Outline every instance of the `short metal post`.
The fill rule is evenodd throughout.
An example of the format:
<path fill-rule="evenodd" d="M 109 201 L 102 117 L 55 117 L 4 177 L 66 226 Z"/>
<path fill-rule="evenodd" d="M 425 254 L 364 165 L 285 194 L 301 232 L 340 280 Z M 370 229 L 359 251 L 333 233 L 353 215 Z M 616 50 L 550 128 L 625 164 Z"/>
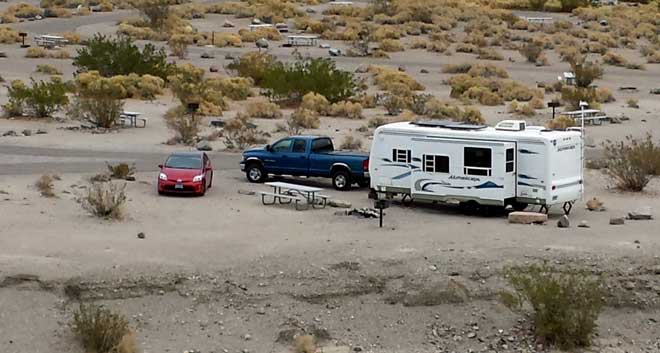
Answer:
<path fill-rule="evenodd" d="M 379 225 L 380 228 L 384 227 L 383 226 L 383 208 L 380 208 Z"/>

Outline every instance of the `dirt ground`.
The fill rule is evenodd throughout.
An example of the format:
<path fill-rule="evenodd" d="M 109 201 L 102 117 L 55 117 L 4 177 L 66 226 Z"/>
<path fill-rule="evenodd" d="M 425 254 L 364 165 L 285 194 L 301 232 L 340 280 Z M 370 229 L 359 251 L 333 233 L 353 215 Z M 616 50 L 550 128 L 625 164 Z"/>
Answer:
<path fill-rule="evenodd" d="M 497 295 L 506 285 L 499 271 L 509 265 L 548 261 L 560 267 L 573 265 L 603 276 L 608 287 L 607 306 L 598 321 L 598 333 L 591 352 L 660 352 L 660 239 L 657 220 L 660 207 L 660 180 L 654 179 L 644 193 L 625 193 L 609 188 L 610 182 L 601 171 L 588 170 L 585 200 L 596 196 L 605 203 L 606 211 L 589 212 L 581 201 L 570 214 L 571 228 L 561 229 L 554 226 L 561 212 L 553 209 L 547 225 L 511 225 L 503 214 L 467 217 L 451 206 L 416 204 L 408 208 L 396 202 L 387 210 L 382 230 L 376 220 L 343 215 L 344 209 L 297 211 L 291 206 L 264 206 L 253 192 L 269 190 L 267 186 L 247 183 L 235 162 L 239 155 L 224 152 L 223 140 L 213 141 L 212 159 L 220 160 L 211 191 L 203 198 L 157 196 L 155 165 L 164 153 L 191 148 L 163 144 L 172 136 L 161 116 L 177 102 L 168 94 L 153 101 L 127 100 L 125 109 L 145 113 L 148 127 L 97 134 L 66 129 L 80 125 L 61 114 L 50 120 L 0 119 L 0 132 L 44 129 L 46 134 L 0 138 L 0 353 L 84 353 L 67 325 L 79 301 L 100 303 L 119 310 L 129 318 L 142 352 L 291 352 L 291 336 L 303 331 L 321 338 L 322 352 L 542 352 L 549 348 L 531 338 L 529 317 L 504 307 Z M 601 108 L 611 116 L 625 115 L 629 121 L 587 128 L 589 145 L 660 131 L 660 99 L 648 92 L 660 86 L 660 64 L 641 71 L 607 66 L 598 85 L 611 89 L 617 100 Z M 105 162 L 130 161 L 140 161 L 136 182 L 127 182 L 127 218 L 121 222 L 100 221 L 87 215 L 74 200 Z M 437 55 L 419 49 L 391 54 L 391 60 L 336 57 L 338 67 L 349 70 L 368 64 L 402 67 L 438 97 L 449 98 L 443 64 L 482 61 L 469 54 Z M 115 34 L 117 21 L 136 14 L 124 10 L 87 16 L 10 24 L 30 35 L 76 31 L 86 38 L 97 32 Z M 552 82 L 569 67 L 548 50 L 549 66 L 537 67 L 524 61 L 518 52 L 501 50 L 507 60 L 492 63 L 507 69 L 511 77 L 533 87 L 537 82 Z M 72 60 L 26 59 L 18 45 L 0 45 L 9 58 L 0 58 L 0 75 L 6 80 L 46 77 L 33 72 L 37 64 L 51 64 L 63 71 L 65 79 L 73 78 Z M 305 132 L 330 136 L 337 142 L 347 135 L 362 136 L 364 150 L 368 150 L 370 131 L 361 129 L 371 117 L 384 115 L 385 110 L 366 108 L 363 121 L 322 117 L 320 128 Z M 190 48 L 187 62 L 205 68 L 229 64 L 225 56 L 256 50 L 252 43 L 242 48 Z M 335 192 L 328 181 L 297 179 L 301 183 L 323 187 L 334 198 L 348 201 L 355 207 L 373 207 L 365 189 Z M 192 22 L 199 30 L 236 31 L 249 22 L 231 18 L 238 28 L 221 28 L 225 15 L 210 15 Z M 608 221 L 643 207 L 651 207 L 656 219 L 613 226 Z M 33 185 L 41 173 L 56 172 L 55 198 L 42 198 Z M 504 106 L 480 107 L 489 125 L 511 117 Z M 274 131 L 277 120 L 254 121 L 275 140 L 284 133 Z M 293 50 L 275 45 L 268 51 L 282 60 L 291 60 Z M 220 119 L 234 117 L 248 102 L 234 102 Z M 299 49 L 303 55 L 328 56 L 326 48 Z M 547 108 L 529 121 L 542 125 L 551 115 Z M 640 61 L 638 51 L 616 50 L 633 61 Z M 640 109 L 626 108 L 627 98 L 639 98 Z M 620 86 L 637 86 L 638 92 L 622 93 Z M 0 86 L 0 105 L 6 102 L 7 88 Z M 20 150 L 53 149 L 52 153 L 24 152 Z M 216 59 L 200 59 L 202 52 L 212 53 Z M 328 42 L 333 47 L 346 48 L 346 43 Z M 0 2 L 0 10 L 16 1 Z M 590 228 L 576 227 L 583 220 Z M 208 125 L 202 134 L 213 132 Z"/>

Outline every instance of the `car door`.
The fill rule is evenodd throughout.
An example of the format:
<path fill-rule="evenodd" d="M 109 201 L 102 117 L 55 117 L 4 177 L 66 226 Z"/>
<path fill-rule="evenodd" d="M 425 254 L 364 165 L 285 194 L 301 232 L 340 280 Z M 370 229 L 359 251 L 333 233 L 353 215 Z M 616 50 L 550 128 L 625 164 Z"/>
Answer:
<path fill-rule="evenodd" d="M 293 143 L 294 138 L 285 138 L 274 143 L 270 148 L 269 155 L 263 160 L 265 168 L 268 173 L 279 174 L 288 174 L 287 166 L 287 162 L 289 158 L 288 154 L 292 151 Z"/>

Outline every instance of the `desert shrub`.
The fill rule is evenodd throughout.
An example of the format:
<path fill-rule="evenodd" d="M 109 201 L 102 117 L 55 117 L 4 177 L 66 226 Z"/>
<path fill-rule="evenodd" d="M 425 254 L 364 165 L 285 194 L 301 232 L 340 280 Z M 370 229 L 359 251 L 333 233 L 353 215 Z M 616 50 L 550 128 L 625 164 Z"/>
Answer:
<path fill-rule="evenodd" d="M 45 58 L 62 59 L 66 59 L 70 58 L 70 54 L 66 51 L 60 49 L 50 50 L 39 47 L 30 47 L 26 52 L 25 58 Z"/>
<path fill-rule="evenodd" d="M 174 66 L 166 61 L 167 56 L 165 52 L 162 48 L 158 50 L 151 44 L 145 44 L 144 48 L 141 50 L 135 45 L 132 39 L 126 37 L 112 38 L 98 34 L 88 41 L 88 45 L 78 50 L 73 62 L 74 66 L 86 71 L 98 71 L 103 77 L 134 74 L 141 76 L 147 74 L 165 79 L 173 70 Z"/>
<path fill-rule="evenodd" d="M 425 110 L 427 111 L 425 115 L 433 119 L 449 119 L 474 124 L 484 124 L 485 120 L 479 110 L 470 106 L 466 107 L 464 110 L 452 103 L 441 101 L 435 98 L 431 98 L 426 104 Z"/>
<path fill-rule="evenodd" d="M 546 126 L 548 129 L 559 130 L 565 130 L 569 127 L 572 127 L 576 125 L 575 120 L 572 118 L 562 115 L 560 115 L 547 122 Z"/>
<path fill-rule="evenodd" d="M 314 337 L 310 335 L 299 335 L 294 338 L 294 353 L 316 353 L 316 347 Z"/>
<path fill-rule="evenodd" d="M 181 59 L 185 58 L 188 52 L 189 41 L 188 37 L 182 34 L 174 34 L 170 36 L 168 41 L 168 45 L 172 54 L 176 56 Z"/>
<path fill-rule="evenodd" d="M 66 40 L 67 40 L 69 44 L 80 44 L 81 42 L 81 37 L 79 33 L 68 31 L 70 32 L 65 32 L 59 35 L 61 35 Z"/>
<path fill-rule="evenodd" d="M 242 150 L 251 145 L 267 143 L 266 140 L 262 132 L 258 130 L 256 126 L 252 123 L 247 115 L 241 114 L 239 113 L 233 118 L 227 121 L 224 127 L 224 140 L 225 146 L 229 149 L 237 149 Z"/>
<path fill-rule="evenodd" d="M 418 90 L 424 90 L 425 88 L 422 84 L 416 81 L 413 77 L 406 73 L 391 68 L 379 66 L 370 66 L 368 70 L 373 76 L 374 83 L 382 90 L 391 91 L 393 86 L 397 84 L 403 84 L 413 91 Z"/>
<path fill-rule="evenodd" d="M 170 16 L 171 7 L 175 2 L 171 0 L 132 0 L 130 2 L 131 6 L 138 10 L 141 15 L 146 19 L 150 28 L 155 29 L 162 29 Z"/>
<path fill-rule="evenodd" d="M 359 83 L 354 77 L 353 73 L 337 69 L 333 60 L 325 58 L 303 58 L 299 56 L 294 63 L 288 63 L 276 62 L 267 68 L 260 86 L 265 89 L 267 95 L 276 99 L 282 99 L 298 103 L 306 93 L 315 92 L 322 95 L 330 102 L 337 102 L 347 99 L 359 91 Z"/>
<path fill-rule="evenodd" d="M 598 64 L 590 62 L 570 62 L 572 70 L 576 77 L 576 86 L 580 88 L 586 88 L 590 87 L 593 82 L 597 79 L 602 78 L 603 74 L 603 70 Z"/>
<path fill-rule="evenodd" d="M 531 315 L 536 336 L 543 341 L 552 344 L 564 350 L 580 347 L 589 346 L 597 326 L 596 322 L 603 306 L 602 298 L 603 294 L 602 285 L 600 279 L 592 277 L 590 272 L 571 269 L 561 272 L 548 264 L 534 265 L 507 268 L 505 272 L 508 281 L 515 291 L 514 295 L 508 292 L 512 308 L 522 309 L 523 303 L 528 302 L 532 310 Z"/>
<path fill-rule="evenodd" d="M 399 52 L 404 50 L 404 48 L 402 44 L 397 40 L 389 39 L 385 39 L 380 43 L 379 47 L 381 51 L 382 50 L 386 52 Z"/>
<path fill-rule="evenodd" d="M 163 93 L 165 82 L 162 78 L 146 74 L 147 75 L 139 76 L 137 74 L 119 75 L 107 78 L 102 77 L 98 71 L 81 72 L 76 76 L 75 83 L 79 90 L 85 90 L 90 86 L 102 84 L 111 86 L 118 91 L 112 93 L 111 97 L 123 99 L 128 98 L 148 100 L 153 100 L 158 95 Z M 109 82 L 103 81 L 108 79 Z"/>
<path fill-rule="evenodd" d="M 32 80 L 32 85 L 29 87 L 19 80 L 13 81 L 8 88 L 9 103 L 3 107 L 8 115 L 14 109 L 26 112 L 36 117 L 48 117 L 68 104 L 68 99 L 66 95 L 67 89 L 65 84 L 60 80 L 54 79 L 50 81 L 38 81 Z M 19 108 L 11 106 L 19 106 Z"/>
<path fill-rule="evenodd" d="M 433 96 L 429 94 L 416 94 L 411 97 L 410 102 L 410 108 L 412 112 L 418 115 L 426 115 L 426 104 L 429 100 L 433 98 Z"/>
<path fill-rule="evenodd" d="M 300 108 L 306 109 L 317 112 L 319 114 L 324 115 L 329 113 L 330 104 L 326 98 L 322 95 L 318 94 L 314 92 L 309 92 L 303 96 L 302 101 Z"/>
<path fill-rule="evenodd" d="M 639 109 L 639 103 L 638 99 L 633 98 L 629 98 L 626 102 L 628 107 L 633 108 Z"/>
<path fill-rule="evenodd" d="M 504 59 L 504 58 L 501 53 L 500 54 L 497 50 L 490 48 L 487 48 L 483 49 L 479 49 L 477 58 L 479 59 L 486 60 L 491 60 L 500 61 Z"/>
<path fill-rule="evenodd" d="M 93 304 L 80 304 L 79 308 L 75 312 L 70 326 L 77 339 L 81 342 L 85 350 L 100 353 L 132 353 L 136 352 L 134 336 L 129 327 L 127 319 L 121 314 Z"/>
<path fill-rule="evenodd" d="M 118 186 L 110 182 L 104 182 L 102 183 L 92 183 L 87 189 L 86 193 L 78 197 L 77 201 L 85 211 L 96 217 L 100 218 L 118 220 L 123 219 L 124 205 L 127 199 L 125 191 L 126 185 Z"/>
<path fill-rule="evenodd" d="M 212 41 L 211 45 L 218 47 L 229 47 L 227 46 L 236 47 L 242 47 L 243 43 L 240 36 L 236 35 L 238 34 L 223 32 L 217 32 L 212 37 Z"/>
<path fill-rule="evenodd" d="M 252 79 L 241 77 L 225 77 L 221 78 L 209 78 L 208 83 L 211 88 L 219 91 L 227 98 L 238 101 L 244 100 L 253 95 L 251 89 L 253 83 Z"/>
<path fill-rule="evenodd" d="M 559 46 L 561 47 L 556 47 L 556 51 L 560 57 L 561 61 L 568 62 L 580 62 L 584 61 L 579 47 L 573 46 Z"/>
<path fill-rule="evenodd" d="M 580 108 L 580 102 L 584 101 L 590 104 L 590 105 L 596 103 L 596 90 L 593 88 L 569 87 L 563 87 L 561 91 L 561 100 L 568 108 L 572 110 L 576 110 Z"/>
<path fill-rule="evenodd" d="M 442 72 L 445 73 L 455 74 L 462 73 L 466 73 L 472 68 L 472 64 L 466 63 L 462 63 L 464 64 L 447 64 L 442 67 Z"/>
<path fill-rule="evenodd" d="M 217 89 L 213 86 L 213 81 L 204 77 L 204 70 L 196 67 L 190 64 L 179 65 L 175 70 L 175 74 L 169 76 L 168 79 L 172 92 L 180 101 L 182 107 L 186 107 L 191 103 L 196 103 L 200 105 L 197 114 L 206 116 L 210 115 L 219 117 L 227 106 L 221 91 Z"/>
<path fill-rule="evenodd" d="M 520 48 L 519 51 L 522 56 L 526 58 L 527 62 L 536 63 L 539 59 L 543 53 L 543 48 L 535 43 L 527 43 Z"/>
<path fill-rule="evenodd" d="M 560 0 L 560 8 L 562 12 L 571 12 L 576 9 L 580 7 L 586 7 L 590 5 L 590 0 Z"/>
<path fill-rule="evenodd" d="M 400 114 L 402 110 L 406 108 L 407 104 L 405 99 L 398 95 L 392 93 L 388 93 L 384 98 L 383 105 L 389 115 L 396 116 Z"/>
<path fill-rule="evenodd" d="M 49 75 L 62 75 L 62 72 L 54 66 L 46 64 L 38 64 L 36 68 L 35 72 L 37 72 Z"/>
<path fill-rule="evenodd" d="M 360 103 L 354 103 L 347 101 L 340 101 L 342 102 L 333 103 L 329 108 L 328 115 L 335 117 L 342 117 L 350 119 L 363 119 L 362 111 L 362 107 Z"/>
<path fill-rule="evenodd" d="M 388 120 L 384 117 L 376 117 L 369 119 L 367 126 L 370 128 L 376 128 L 380 126 L 384 125 L 388 123 Z"/>
<path fill-rule="evenodd" d="M 477 63 L 479 64 L 474 64 L 470 66 L 466 73 L 473 77 L 480 77 L 489 78 L 493 77 L 500 78 L 509 78 L 508 72 L 504 69 L 489 63 L 485 64 Z"/>
<path fill-rule="evenodd" d="M 455 51 L 457 52 L 474 54 L 479 52 L 479 48 L 476 45 L 464 43 L 460 43 L 456 45 Z"/>
<path fill-rule="evenodd" d="M 272 66 L 275 61 L 275 58 L 269 54 L 257 52 L 249 52 L 242 55 L 241 57 L 236 59 L 231 63 L 227 65 L 227 69 L 240 76 L 250 78 L 253 80 L 256 85 L 260 85 L 264 78 L 267 70 Z"/>
<path fill-rule="evenodd" d="M 16 43 L 21 41 L 21 37 L 19 36 L 18 31 L 15 30 L 9 27 L 0 27 L 0 43 L 5 44 L 11 44 Z"/>
<path fill-rule="evenodd" d="M 654 52 L 647 56 L 646 55 L 647 61 L 647 63 L 652 64 L 656 64 L 660 63 L 660 51 L 654 51 Z"/>
<path fill-rule="evenodd" d="M 135 165 L 129 165 L 126 163 L 122 163 L 114 164 L 107 163 L 107 167 L 111 178 L 120 179 L 124 180 L 129 179 L 134 175 L 136 170 Z"/>
<path fill-rule="evenodd" d="M 201 129 L 201 119 L 187 111 L 187 110 L 184 106 L 180 105 L 168 111 L 165 117 L 166 126 L 171 130 L 173 130 L 175 134 L 174 140 L 180 143 L 187 144 L 193 144 Z"/>
<path fill-rule="evenodd" d="M 255 42 L 260 39 L 265 39 L 275 41 L 279 41 L 282 39 L 282 35 L 280 33 L 276 28 L 272 27 L 265 28 L 260 28 L 257 30 L 252 31 L 244 28 L 239 30 L 238 33 L 242 42 Z"/>
<path fill-rule="evenodd" d="M 515 100 L 511 102 L 507 108 L 508 111 L 515 114 L 529 117 L 535 115 L 535 110 L 529 103 L 525 104 L 517 104 L 519 103 Z"/>
<path fill-rule="evenodd" d="M 409 48 L 412 49 L 427 49 L 428 45 L 429 47 L 429 43 L 427 40 L 419 38 L 414 38 L 410 43 Z"/>
<path fill-rule="evenodd" d="M 110 128 L 114 126 L 119 116 L 123 110 L 123 103 L 122 99 L 125 98 L 126 90 L 121 84 L 111 79 L 99 77 L 91 82 L 81 81 L 80 74 L 76 83 L 76 95 L 74 99 L 74 104 L 77 108 L 78 118 L 86 119 L 91 121 L 100 127 L 106 128 Z"/>
<path fill-rule="evenodd" d="M 624 67 L 627 63 L 627 61 L 622 55 L 609 51 L 608 52 L 604 54 L 602 58 L 604 63 L 610 65 Z"/>
<path fill-rule="evenodd" d="M 287 120 L 287 126 L 290 134 L 300 134 L 303 129 L 317 129 L 320 125 L 320 120 L 318 115 L 315 111 L 303 108 L 299 108 L 293 111 Z"/>
<path fill-rule="evenodd" d="M 351 135 L 347 135 L 349 136 L 345 136 L 341 143 L 339 147 L 342 150 L 360 150 L 362 147 L 363 141 L 359 138 L 355 137 Z"/>
<path fill-rule="evenodd" d="M 660 174 L 660 146 L 655 143 L 651 135 L 647 134 L 644 138 L 638 139 L 628 135 L 624 141 L 616 142 L 608 140 L 604 144 L 607 163 L 607 171 L 617 187 L 623 190 L 639 192 L 643 190 L 650 181 L 652 176 Z"/>
<path fill-rule="evenodd" d="M 616 100 L 613 95 L 613 94 L 608 88 L 604 87 L 598 87 L 595 91 L 595 102 L 600 103 L 608 103 L 613 102 Z"/>
<path fill-rule="evenodd" d="M 6 9 L 5 13 L 10 14 L 14 17 L 19 18 L 32 18 L 38 16 L 43 16 L 43 10 L 30 4 L 26 3 L 17 3 L 19 4 L 14 4 L 10 6 Z"/>
<path fill-rule="evenodd" d="M 639 63 L 628 63 L 624 66 L 628 69 L 633 70 L 645 70 L 645 66 L 643 64 Z"/>
<path fill-rule="evenodd" d="M 54 192 L 53 177 L 50 175 L 44 174 L 35 182 L 35 186 L 42 196 L 45 197 L 52 198 L 56 196 Z"/>
<path fill-rule="evenodd" d="M 264 98 L 260 98 L 250 102 L 246 107 L 245 112 L 250 118 L 271 119 L 278 119 L 282 118 L 282 113 L 279 106 L 276 104 L 271 102 Z"/>

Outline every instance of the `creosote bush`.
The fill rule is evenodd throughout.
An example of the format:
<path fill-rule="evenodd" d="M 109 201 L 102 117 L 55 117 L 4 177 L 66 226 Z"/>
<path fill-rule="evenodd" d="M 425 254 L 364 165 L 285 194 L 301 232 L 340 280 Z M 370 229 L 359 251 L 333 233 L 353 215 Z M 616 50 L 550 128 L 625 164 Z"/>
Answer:
<path fill-rule="evenodd" d="M 227 65 L 227 70 L 233 71 L 236 75 L 252 79 L 256 85 L 260 85 L 264 78 L 267 71 L 275 61 L 275 57 L 266 53 L 256 52 L 249 52 L 244 54 Z"/>
<path fill-rule="evenodd" d="M 300 108 L 302 108 L 314 111 L 321 115 L 327 115 L 330 107 L 330 104 L 324 96 L 314 92 L 310 92 L 303 96 Z"/>
<path fill-rule="evenodd" d="M 103 182 L 99 183 L 92 183 L 87 189 L 86 193 L 76 199 L 83 209 L 92 215 L 99 218 L 117 220 L 123 219 L 124 213 L 124 205 L 127 199 L 125 191 L 126 184 L 119 186 L 111 182 Z"/>
<path fill-rule="evenodd" d="M 301 133 L 305 129 L 317 129 L 320 125 L 320 121 L 318 113 L 316 111 L 307 109 L 301 107 L 292 112 L 287 119 L 287 129 L 290 134 L 296 135 Z"/>
<path fill-rule="evenodd" d="M 69 59 L 70 55 L 67 51 L 60 49 L 46 49 L 39 47 L 32 47 L 27 50 L 25 57 L 28 58 L 41 58 L 64 59 Z"/>
<path fill-rule="evenodd" d="M 347 101 L 342 101 L 340 102 L 334 103 L 329 107 L 328 114 L 329 116 L 338 117 L 342 117 L 350 119 L 363 119 L 362 111 L 362 107 L 360 103 L 354 103 Z"/>
<path fill-rule="evenodd" d="M 119 313 L 93 304 L 80 304 L 79 308 L 75 311 L 70 326 L 76 337 L 87 351 L 99 353 L 136 353 L 137 351 L 134 335 L 130 329 L 127 319 Z"/>
<path fill-rule="evenodd" d="M 2 106 L 6 114 L 12 116 L 19 115 L 26 113 L 32 116 L 41 118 L 48 117 L 68 104 L 67 89 L 64 83 L 60 80 L 55 78 L 50 81 L 36 81 L 32 80 L 32 85 L 28 86 L 19 80 L 12 81 L 8 89 L 9 102 Z"/>
<path fill-rule="evenodd" d="M 50 175 L 44 174 L 36 181 L 35 186 L 43 197 L 52 198 L 56 196 L 54 192 L 53 177 Z"/>
<path fill-rule="evenodd" d="M 363 141 L 359 138 L 355 137 L 351 135 L 347 135 L 349 136 L 345 136 L 340 145 L 340 149 L 343 150 L 360 150 L 362 147 Z"/>
<path fill-rule="evenodd" d="M 576 124 L 574 119 L 567 116 L 561 115 L 551 119 L 551 120 L 547 122 L 546 126 L 548 129 L 559 130 L 565 130 L 569 127 L 572 127 L 576 125 Z"/>
<path fill-rule="evenodd" d="M 229 149 L 234 149 L 243 150 L 251 145 L 267 143 L 262 131 L 258 130 L 256 125 L 252 123 L 250 119 L 247 115 L 238 113 L 234 118 L 227 121 L 224 127 L 223 134 L 224 132 L 224 144 Z"/>
<path fill-rule="evenodd" d="M 316 349 L 315 340 L 313 336 L 309 335 L 299 335 L 294 338 L 294 353 L 315 353 Z"/>
<path fill-rule="evenodd" d="M 193 144 L 201 129 L 202 119 L 198 116 L 193 117 L 184 106 L 181 105 L 169 110 L 165 116 L 165 120 L 167 127 L 175 132 L 175 136 L 174 138 L 177 142 L 185 144 Z"/>
<path fill-rule="evenodd" d="M 69 109 L 72 116 L 79 119 L 83 119 L 91 121 L 99 127 L 106 128 L 112 128 L 116 123 L 119 116 L 123 110 L 124 103 L 122 99 L 126 97 L 126 88 L 121 83 L 113 78 L 105 78 L 98 76 L 98 72 L 82 73 L 76 78 L 76 93 L 73 103 Z"/>
<path fill-rule="evenodd" d="M 507 268 L 504 272 L 508 281 L 516 293 L 504 293 L 503 297 L 512 308 L 522 309 L 525 302 L 531 306 L 532 311 L 531 315 L 536 336 L 543 341 L 554 345 L 563 350 L 571 350 L 577 347 L 584 347 L 589 346 L 596 329 L 596 322 L 603 306 L 602 300 L 603 292 L 600 279 L 593 277 L 590 272 L 571 269 L 561 271 L 547 264 L 539 265 L 532 265 Z"/>
<path fill-rule="evenodd" d="M 251 118 L 270 119 L 280 119 L 283 115 L 278 105 L 269 101 L 265 98 L 260 97 L 260 98 L 253 100 L 246 106 L 245 110 L 245 114 Z"/>
<path fill-rule="evenodd" d="M 62 75 L 62 72 L 54 66 L 46 64 L 38 64 L 36 68 L 35 72 L 42 73 L 48 75 Z"/>
<path fill-rule="evenodd" d="M 125 163 L 112 164 L 108 163 L 107 166 L 111 178 L 120 179 L 126 180 L 126 179 L 134 176 L 136 170 L 135 165 L 129 165 Z"/>
<path fill-rule="evenodd" d="M 660 175 L 660 146 L 654 142 L 652 137 L 649 133 L 645 138 L 637 139 L 627 135 L 625 141 L 616 142 L 608 140 L 604 144 L 606 155 L 608 175 L 612 178 L 615 184 L 619 189 L 638 192 L 643 190 L 650 181 L 653 175 Z"/>

